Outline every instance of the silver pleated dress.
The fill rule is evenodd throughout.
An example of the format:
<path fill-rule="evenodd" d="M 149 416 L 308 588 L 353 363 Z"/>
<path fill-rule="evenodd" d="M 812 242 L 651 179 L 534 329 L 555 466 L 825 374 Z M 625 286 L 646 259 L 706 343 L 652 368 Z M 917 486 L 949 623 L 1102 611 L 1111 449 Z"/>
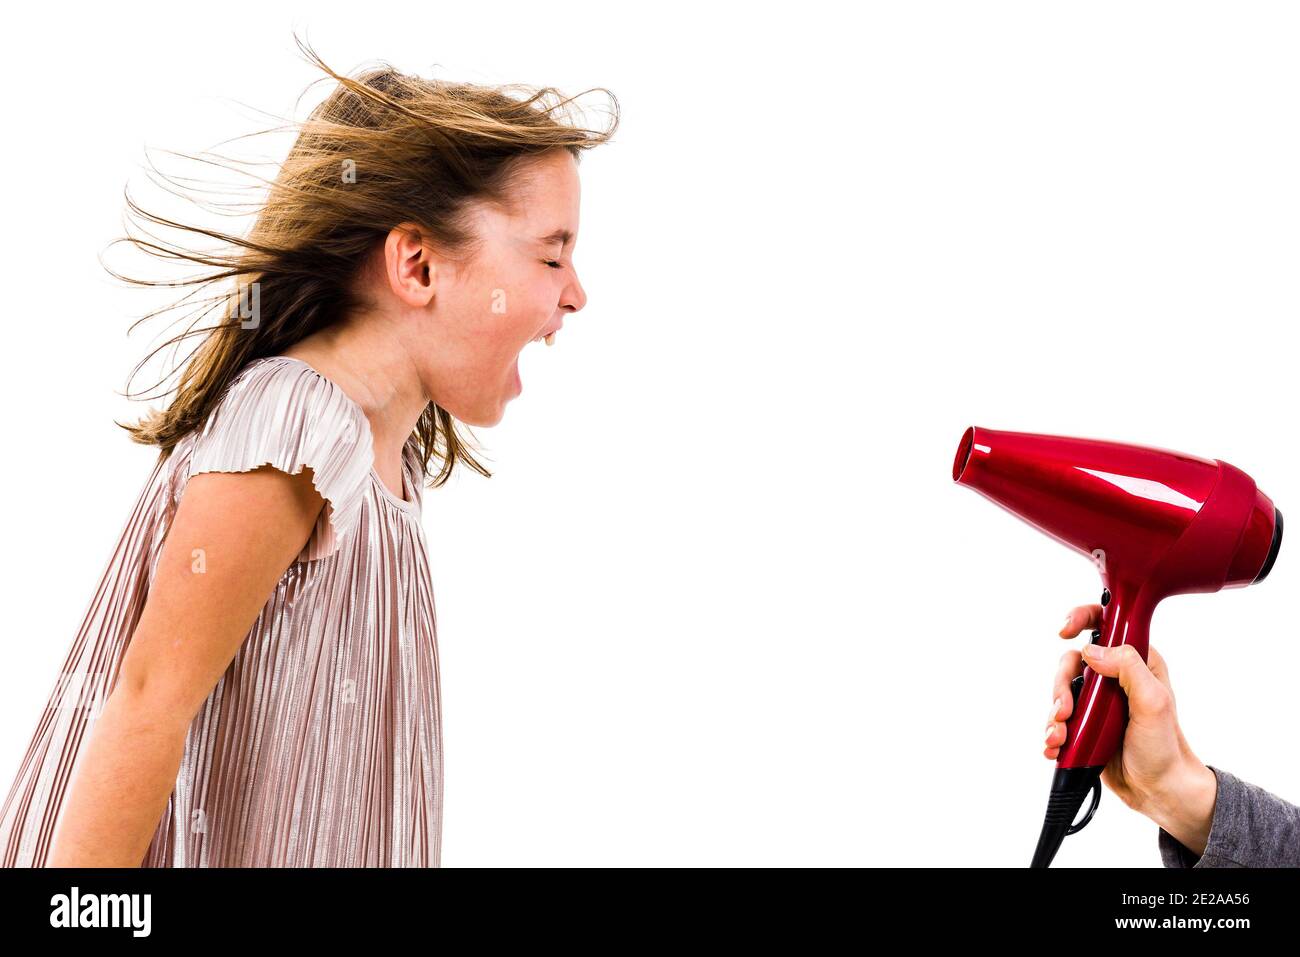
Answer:
<path fill-rule="evenodd" d="M 326 505 L 300 555 L 285 571 L 236 654 L 189 726 L 176 784 L 141 866 L 148 867 L 439 867 L 443 765 L 435 608 L 421 518 L 424 472 L 412 439 L 403 450 L 403 499 L 389 491 L 374 469 L 371 433 L 365 413 L 337 386 L 300 359 L 276 356 L 253 361 L 240 371 L 202 428 L 184 438 L 151 474 L 102 578 L 0 812 L 0 864 L 11 867 L 45 865 L 69 788 L 148 596 L 159 553 L 189 475 L 247 471 L 268 463 L 290 474 L 309 466 Z"/>

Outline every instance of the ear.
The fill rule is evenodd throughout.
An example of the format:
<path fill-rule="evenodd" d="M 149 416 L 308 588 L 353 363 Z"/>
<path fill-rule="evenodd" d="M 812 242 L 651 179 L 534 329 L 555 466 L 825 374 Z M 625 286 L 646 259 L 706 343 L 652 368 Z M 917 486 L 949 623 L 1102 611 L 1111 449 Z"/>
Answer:
<path fill-rule="evenodd" d="M 414 307 L 427 306 L 433 299 L 436 291 L 438 262 L 434 255 L 426 234 L 418 224 L 405 222 L 393 227 L 385 240 L 383 258 L 385 276 L 394 294 L 403 302 Z"/>

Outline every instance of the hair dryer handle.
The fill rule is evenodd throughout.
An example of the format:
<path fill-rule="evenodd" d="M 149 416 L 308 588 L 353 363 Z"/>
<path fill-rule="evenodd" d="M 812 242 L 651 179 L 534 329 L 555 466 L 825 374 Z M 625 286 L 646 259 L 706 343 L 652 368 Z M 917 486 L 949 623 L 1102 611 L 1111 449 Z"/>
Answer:
<path fill-rule="evenodd" d="M 1048 867 L 1066 835 L 1078 832 L 1089 823 L 1099 804 L 1101 773 L 1119 747 L 1128 719 L 1127 698 L 1117 679 L 1101 675 L 1086 666 L 1070 683 L 1075 705 L 1067 722 L 1067 736 L 1059 755 L 1043 826 L 1031 867 Z M 1103 597 L 1102 626 L 1091 634 L 1093 643 L 1112 647 L 1131 643 L 1146 660 L 1152 606 L 1143 599 L 1140 590 L 1114 583 Z M 1092 802 L 1084 818 L 1075 824 L 1074 817 L 1090 793 Z"/>
<path fill-rule="evenodd" d="M 1104 676 L 1085 666 L 1082 674 L 1076 677 L 1070 686 L 1074 695 L 1074 706 L 1067 722 L 1066 739 L 1058 757 L 1057 768 L 1104 767 L 1119 748 L 1128 719 L 1127 697 L 1116 678 Z M 1118 583 L 1109 589 L 1110 599 L 1103 607 L 1101 627 L 1092 633 L 1092 643 L 1110 647 L 1126 644 L 1133 646 L 1145 661 L 1148 654 L 1149 627 L 1152 608 L 1142 600 L 1139 590 Z"/>

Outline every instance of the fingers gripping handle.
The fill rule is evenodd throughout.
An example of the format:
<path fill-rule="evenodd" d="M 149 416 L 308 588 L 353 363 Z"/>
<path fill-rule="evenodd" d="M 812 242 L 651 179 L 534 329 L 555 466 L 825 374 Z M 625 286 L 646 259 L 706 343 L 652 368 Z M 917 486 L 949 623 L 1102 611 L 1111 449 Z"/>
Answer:
<path fill-rule="evenodd" d="M 1128 720 L 1128 700 L 1116 677 L 1103 676 L 1086 666 L 1070 686 L 1075 698 L 1073 710 L 1066 724 L 1066 736 L 1057 758 L 1057 769 L 1105 766 L 1118 749 Z M 1138 588 L 1123 582 L 1112 581 L 1103 597 L 1103 612 L 1100 627 L 1091 634 L 1091 643 L 1112 648 L 1126 644 L 1131 646 L 1146 660 L 1151 607 Z"/>
<path fill-rule="evenodd" d="M 1071 824 L 1065 834 L 1071 835 L 1083 829 L 1091 820 L 1099 805 L 1101 791 L 1100 772 L 1095 775 L 1087 775 L 1082 779 L 1086 782 L 1090 780 L 1089 787 L 1092 793 L 1092 800 L 1088 811 L 1082 820 Z M 1071 690 L 1076 711 L 1079 695 L 1085 683 L 1084 674 L 1080 674 L 1071 681 Z M 1075 812 L 1079 805 L 1075 804 L 1069 810 L 1069 820 L 1073 821 Z M 1101 633 L 1094 632 L 1094 638 Z M 1054 788 L 1053 799 L 1057 793 Z M 1072 716 L 1076 712 L 1072 709 Z"/>

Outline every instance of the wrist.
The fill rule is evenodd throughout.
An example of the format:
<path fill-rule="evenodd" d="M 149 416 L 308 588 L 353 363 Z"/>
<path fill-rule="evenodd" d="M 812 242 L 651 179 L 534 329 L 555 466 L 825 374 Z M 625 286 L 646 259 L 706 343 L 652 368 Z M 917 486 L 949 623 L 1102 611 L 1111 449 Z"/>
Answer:
<path fill-rule="evenodd" d="M 1158 791 L 1149 797 L 1143 812 L 1177 841 L 1198 857 L 1204 853 L 1211 829 L 1217 797 L 1217 779 L 1213 771 L 1193 755 L 1189 754 L 1178 767 L 1167 776 Z"/>

